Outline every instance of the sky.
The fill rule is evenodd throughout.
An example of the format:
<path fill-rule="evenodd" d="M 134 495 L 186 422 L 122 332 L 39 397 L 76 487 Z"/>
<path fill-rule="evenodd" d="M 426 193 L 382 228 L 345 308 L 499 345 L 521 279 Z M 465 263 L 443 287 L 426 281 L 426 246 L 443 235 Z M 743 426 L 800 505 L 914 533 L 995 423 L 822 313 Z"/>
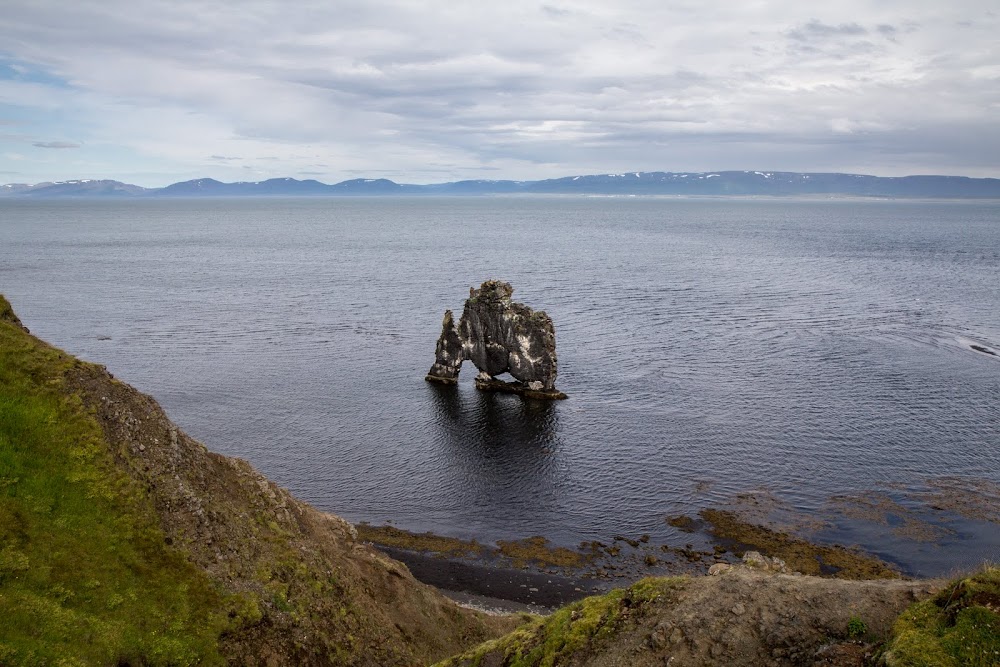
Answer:
<path fill-rule="evenodd" d="M 314 178 L 329 184 L 353 178 L 387 178 L 404 183 L 433 183 L 466 179 L 533 179 L 626 171 L 832 171 L 880 175 L 935 174 L 1000 177 L 1000 8 L 996 0 L 885 0 L 696 2 L 664 0 L 467 2 L 352 0 L 283 2 L 276 0 L 5 0 L 0 6 L 0 184 L 105 177 L 149 187 L 200 177 L 251 182 L 274 177 Z"/>

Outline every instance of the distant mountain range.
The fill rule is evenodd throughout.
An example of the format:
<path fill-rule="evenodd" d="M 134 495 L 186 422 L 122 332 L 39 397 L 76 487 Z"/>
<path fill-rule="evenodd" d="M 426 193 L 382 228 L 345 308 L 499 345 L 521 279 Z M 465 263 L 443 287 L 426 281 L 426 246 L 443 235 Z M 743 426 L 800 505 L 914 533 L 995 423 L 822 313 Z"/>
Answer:
<path fill-rule="evenodd" d="M 471 180 L 424 185 L 399 184 L 387 179 L 353 179 L 330 185 L 314 180 L 279 178 L 256 182 L 225 183 L 209 178 L 180 182 L 161 188 L 144 188 L 111 180 L 79 180 L 41 183 L 0 185 L 0 198 L 105 198 L 293 196 L 476 195 L 523 194 L 769 196 L 825 195 L 916 198 L 1000 198 L 1000 179 L 939 176 L 880 177 L 856 174 L 743 171 L 721 171 L 696 173 L 644 172 L 577 176 L 533 181 Z"/>

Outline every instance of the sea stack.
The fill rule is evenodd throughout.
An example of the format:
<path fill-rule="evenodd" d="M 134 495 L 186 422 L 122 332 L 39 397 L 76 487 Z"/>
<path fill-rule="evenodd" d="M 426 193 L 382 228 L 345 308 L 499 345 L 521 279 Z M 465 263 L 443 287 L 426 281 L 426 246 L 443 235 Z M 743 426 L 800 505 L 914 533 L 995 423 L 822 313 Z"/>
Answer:
<path fill-rule="evenodd" d="M 487 280 L 478 289 L 472 288 L 457 326 L 450 310 L 445 312 L 441 334 L 437 342 L 435 362 L 425 379 L 429 381 L 456 385 L 463 360 L 470 360 L 480 372 L 476 379 L 476 388 L 486 391 L 503 391 L 517 393 L 533 398 L 563 399 L 567 396 L 555 388 L 557 365 L 554 326 L 550 317 L 543 311 L 533 311 L 530 307 L 512 300 L 513 287 L 508 283 L 496 280 Z M 496 377 L 506 372 L 515 378 L 516 382 L 506 382 Z"/>

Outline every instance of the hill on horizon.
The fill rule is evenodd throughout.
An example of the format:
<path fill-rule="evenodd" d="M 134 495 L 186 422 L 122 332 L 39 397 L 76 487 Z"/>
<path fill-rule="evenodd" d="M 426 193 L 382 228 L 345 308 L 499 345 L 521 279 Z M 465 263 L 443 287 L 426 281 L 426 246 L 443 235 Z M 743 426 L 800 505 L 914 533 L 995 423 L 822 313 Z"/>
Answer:
<path fill-rule="evenodd" d="M 225 183 L 211 178 L 193 179 L 158 188 L 145 188 L 112 180 L 85 179 L 56 182 L 0 185 L 0 198 L 113 198 L 336 196 L 444 195 L 457 196 L 528 194 L 592 195 L 739 196 L 833 196 L 978 199 L 1000 198 L 1000 179 L 957 176 L 923 175 L 884 177 L 859 174 L 750 171 L 717 171 L 713 172 L 631 172 L 572 176 L 539 180 L 465 180 L 432 184 L 400 184 L 387 179 L 356 178 L 330 185 L 313 179 L 274 178 L 261 181 Z"/>

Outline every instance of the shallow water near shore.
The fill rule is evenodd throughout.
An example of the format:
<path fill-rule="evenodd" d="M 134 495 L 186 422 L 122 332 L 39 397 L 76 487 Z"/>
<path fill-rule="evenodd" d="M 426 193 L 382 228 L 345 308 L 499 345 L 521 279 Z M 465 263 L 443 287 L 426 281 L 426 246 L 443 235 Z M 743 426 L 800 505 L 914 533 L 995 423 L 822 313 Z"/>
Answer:
<path fill-rule="evenodd" d="M 993 202 L 812 201 L 541 197 L 535 198 L 318 199 L 0 202 L 0 288 L 33 334 L 108 369 L 156 398 L 180 426 L 218 452 L 246 458 L 268 476 L 318 507 L 349 519 L 490 542 L 539 535 L 566 546 L 623 534 L 672 545 L 708 542 L 669 525 L 665 518 L 740 503 L 749 493 L 774 499 L 757 508 L 762 520 L 795 521 L 816 540 L 859 545 L 913 574 L 938 575 L 1000 557 L 1000 356 L 1000 294 L 1000 204 Z M 510 281 L 517 299 L 549 313 L 555 321 L 563 402 L 549 403 L 475 391 L 468 363 L 457 389 L 424 383 L 445 308 L 460 310 L 469 288 L 489 277 Z"/>

